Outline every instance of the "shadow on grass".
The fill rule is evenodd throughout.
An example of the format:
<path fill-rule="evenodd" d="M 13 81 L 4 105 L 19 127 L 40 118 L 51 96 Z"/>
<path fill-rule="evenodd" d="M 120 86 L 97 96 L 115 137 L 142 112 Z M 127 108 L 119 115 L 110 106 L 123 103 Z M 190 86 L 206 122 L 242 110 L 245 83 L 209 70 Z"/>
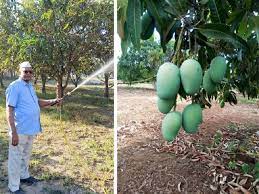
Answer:
<path fill-rule="evenodd" d="M 62 118 L 71 122 L 79 122 L 87 124 L 102 125 L 106 127 L 113 128 L 113 99 L 108 99 L 103 96 L 103 88 L 97 88 L 83 89 L 79 89 L 72 94 L 72 95 L 65 98 L 62 109 L 61 114 Z M 56 106 L 46 109 L 42 109 L 42 113 L 53 114 L 54 117 L 59 118 L 60 116 L 60 108 Z M 45 96 L 39 93 L 38 96 L 49 99 L 51 98 L 55 98 L 55 93 L 52 88 L 49 88 L 49 94 Z M 111 91 L 111 96 L 113 96 L 113 91 Z"/>
<path fill-rule="evenodd" d="M 1 88 L 0 89 L 0 106 L 3 108 L 5 108 L 5 90 Z"/>
<path fill-rule="evenodd" d="M 72 95 L 65 99 L 63 105 L 61 113 L 62 119 L 67 120 L 71 122 L 79 122 L 87 124 L 102 125 L 106 127 L 112 128 L 114 124 L 113 122 L 113 90 L 110 90 L 110 95 L 112 98 L 108 99 L 103 96 L 103 88 L 97 87 L 91 87 L 88 89 L 84 89 L 86 88 L 76 90 Z M 44 108 L 41 109 L 41 113 L 51 115 L 55 118 L 60 118 L 60 107 L 55 106 L 48 108 L 44 109 Z M 46 99 L 50 99 L 55 98 L 55 87 L 47 87 L 47 95 L 41 94 L 37 89 L 37 94 L 39 98 Z M 5 90 L 0 88 L 0 106 L 5 108 Z M 70 91 L 72 89 L 67 89 Z"/>
<path fill-rule="evenodd" d="M 50 187 L 45 187 L 45 193 L 69 193 L 69 190 L 76 191 L 71 193 L 93 193 L 93 189 L 88 188 L 92 181 L 108 180 L 108 182 L 102 181 L 102 186 L 91 185 L 95 188 L 98 187 L 97 191 L 103 192 L 102 188 L 109 189 L 113 187 L 110 183 L 112 180 L 105 177 L 108 173 L 109 177 L 111 172 L 105 172 L 108 170 L 98 170 L 98 173 L 94 174 L 94 178 L 88 179 L 84 177 L 82 179 L 82 184 L 77 180 L 75 169 L 77 169 L 80 173 L 80 166 L 72 166 L 65 170 L 57 169 L 58 173 L 52 168 L 56 168 L 55 165 L 57 161 L 52 158 L 58 155 L 54 150 L 52 154 L 47 154 L 48 150 L 45 149 L 38 154 L 34 144 L 34 150 L 31 161 L 31 166 L 30 170 L 33 176 L 43 179 L 44 186 L 58 182 L 62 183 L 62 188 Z M 107 99 L 103 97 L 103 89 L 90 87 L 89 89 L 79 89 L 68 98 L 64 102 L 62 113 L 62 119 L 76 125 L 85 124 L 103 125 L 105 127 L 113 128 L 113 99 L 110 99 L 107 103 Z M 0 165 L 1 169 L 0 174 L 0 193 L 4 193 L 2 190 L 6 191 L 7 185 L 7 164 L 6 166 L 8 148 L 7 135 L 6 130 L 0 129 Z M 49 107 L 51 108 L 42 109 L 41 114 L 55 120 L 59 119 L 59 109 L 56 107 Z M 47 88 L 47 95 L 43 95 L 37 92 L 39 98 L 48 99 L 55 98 L 55 89 L 54 88 Z M 5 108 L 5 97 L 4 90 L 0 89 L 0 107 Z M 85 150 L 83 150 L 85 155 L 89 155 L 89 148 L 86 146 Z M 98 160 L 99 156 L 96 156 L 96 166 L 103 164 Z M 49 144 L 45 141 L 44 144 L 38 145 L 38 149 Z M 104 130 L 100 136 L 104 134 L 108 134 L 108 131 Z M 1 111 L 1 114 L 4 119 L 5 112 Z M 101 143 L 98 147 L 103 146 L 104 148 L 106 144 Z M 88 137 L 88 134 L 83 134 L 83 138 Z M 67 169 L 69 171 L 73 170 L 72 172 L 66 173 Z M 66 164 L 66 156 L 63 160 Z M 81 130 L 86 133 L 88 130 Z M 87 162 L 80 159 L 80 162 Z M 113 92 L 111 90 L 111 96 L 113 96 Z M 53 167 L 49 169 L 45 166 Z M 2 123 L 5 125 L 8 123 L 4 122 Z M 46 124 L 52 125 L 51 122 Z M 89 175 L 85 172 L 86 177 Z M 88 140 L 83 142 L 89 142 Z M 106 147 L 112 147 L 111 145 Z M 59 149 L 62 149 L 61 145 Z M 62 150 L 65 152 L 68 150 Z M 107 156 L 104 160 L 107 160 Z M 60 164 L 64 166 L 64 163 Z M 93 164 L 89 164 L 90 167 Z M 97 141 L 102 141 L 98 139 Z M 79 157 L 82 157 L 78 154 Z"/>
<path fill-rule="evenodd" d="M 55 194 L 78 193 L 97 193 L 93 189 L 82 183 L 81 185 L 77 184 L 75 180 L 69 176 L 65 176 L 60 173 L 54 173 L 49 171 L 44 168 L 45 162 L 50 162 L 53 160 L 48 157 L 33 153 L 32 156 L 30 171 L 32 175 L 42 180 L 37 185 L 28 187 L 28 186 L 21 185 L 22 188 L 29 193 L 35 192 L 41 194 Z M 8 182 L 7 170 L 8 148 L 8 142 L 6 132 L 1 131 L 0 136 L 0 189 L 0 193 L 8 193 Z M 36 165 L 32 161 L 37 158 L 41 159 L 44 158 L 41 165 Z"/>
<path fill-rule="evenodd" d="M 6 187 L 7 185 L 7 169 L 6 169 L 8 154 L 8 138 L 6 138 L 6 131 L 0 131 L 0 191 Z"/>

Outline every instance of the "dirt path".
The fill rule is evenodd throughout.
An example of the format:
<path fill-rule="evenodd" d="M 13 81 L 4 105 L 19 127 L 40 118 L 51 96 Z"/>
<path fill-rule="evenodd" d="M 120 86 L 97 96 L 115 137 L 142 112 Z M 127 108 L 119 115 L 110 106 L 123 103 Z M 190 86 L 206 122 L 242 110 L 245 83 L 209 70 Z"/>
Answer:
<path fill-rule="evenodd" d="M 155 91 L 142 89 L 132 89 L 118 88 L 118 167 L 118 193 L 132 193 L 136 192 L 141 193 L 219 193 L 216 189 L 210 189 L 213 184 L 212 175 L 208 173 L 209 169 L 207 164 L 202 162 L 196 162 L 185 155 L 180 156 L 172 153 L 163 151 L 167 146 L 161 136 L 160 129 L 163 115 L 158 112 L 156 105 L 156 98 Z M 190 136 L 181 131 L 177 139 L 178 144 L 195 141 L 198 144 L 209 144 L 216 131 L 222 129 L 226 126 L 245 124 L 254 124 L 259 123 L 259 110 L 256 105 L 241 105 L 233 106 L 227 105 L 222 110 L 218 105 L 214 103 L 211 109 L 206 109 L 203 111 L 204 123 L 200 126 L 200 130 L 197 134 Z M 182 110 L 188 102 L 178 102 L 177 110 Z M 185 144 L 178 149 L 179 153 Z"/>

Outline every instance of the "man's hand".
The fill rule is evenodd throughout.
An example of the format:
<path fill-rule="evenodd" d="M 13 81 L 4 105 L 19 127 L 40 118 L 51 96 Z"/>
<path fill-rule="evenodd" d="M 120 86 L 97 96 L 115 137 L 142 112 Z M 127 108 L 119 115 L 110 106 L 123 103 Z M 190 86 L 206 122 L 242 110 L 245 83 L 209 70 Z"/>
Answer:
<path fill-rule="evenodd" d="M 63 100 L 62 98 L 56 98 L 55 100 L 54 98 L 54 103 L 52 104 L 56 105 L 57 104 L 59 106 L 62 104 Z"/>
<path fill-rule="evenodd" d="M 14 118 L 14 107 L 11 106 L 7 106 L 6 111 L 6 115 L 9 126 L 12 131 L 12 145 L 14 146 L 18 145 L 19 141 L 18 135 L 16 130 Z"/>
<path fill-rule="evenodd" d="M 17 132 L 13 132 L 12 135 L 12 144 L 13 146 L 17 146 L 19 142 L 19 138 Z"/>

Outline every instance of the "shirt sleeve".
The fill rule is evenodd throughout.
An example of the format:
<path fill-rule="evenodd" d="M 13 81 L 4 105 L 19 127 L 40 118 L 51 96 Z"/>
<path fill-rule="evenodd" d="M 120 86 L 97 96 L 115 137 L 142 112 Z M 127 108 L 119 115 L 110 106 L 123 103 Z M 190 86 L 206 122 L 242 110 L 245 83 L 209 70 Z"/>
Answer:
<path fill-rule="evenodd" d="M 17 105 L 19 95 L 18 94 L 18 87 L 15 86 L 17 85 L 11 85 L 7 88 L 6 93 L 6 106 L 9 106 L 16 107 Z"/>

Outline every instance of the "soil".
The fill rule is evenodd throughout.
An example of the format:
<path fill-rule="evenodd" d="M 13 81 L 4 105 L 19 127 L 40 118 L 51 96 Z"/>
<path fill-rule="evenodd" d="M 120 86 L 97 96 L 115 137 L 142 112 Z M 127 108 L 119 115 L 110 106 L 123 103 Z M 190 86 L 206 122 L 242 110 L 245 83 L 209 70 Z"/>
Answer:
<path fill-rule="evenodd" d="M 231 126 L 253 126 L 252 134 L 259 130 L 259 110 L 256 104 L 240 104 L 232 106 L 227 103 L 224 108 L 220 108 L 216 102 L 212 102 L 212 108 L 203 110 L 203 122 L 200 126 L 199 133 L 192 135 L 187 135 L 182 129 L 175 141 L 174 145 L 166 143 L 162 138 L 160 130 L 161 128 L 161 122 L 164 116 L 157 110 L 156 103 L 156 95 L 154 90 L 148 89 L 124 88 L 118 86 L 118 169 L 118 193 L 215 193 L 220 193 L 219 188 L 215 183 L 211 169 L 208 160 L 203 162 L 193 156 L 199 145 L 211 145 L 215 133 L 219 130 L 223 131 L 223 135 L 228 133 L 227 129 L 231 130 Z M 185 106 L 192 102 L 188 101 L 179 101 L 177 104 L 177 110 L 182 111 Z M 258 137 L 256 140 L 259 148 Z"/>

